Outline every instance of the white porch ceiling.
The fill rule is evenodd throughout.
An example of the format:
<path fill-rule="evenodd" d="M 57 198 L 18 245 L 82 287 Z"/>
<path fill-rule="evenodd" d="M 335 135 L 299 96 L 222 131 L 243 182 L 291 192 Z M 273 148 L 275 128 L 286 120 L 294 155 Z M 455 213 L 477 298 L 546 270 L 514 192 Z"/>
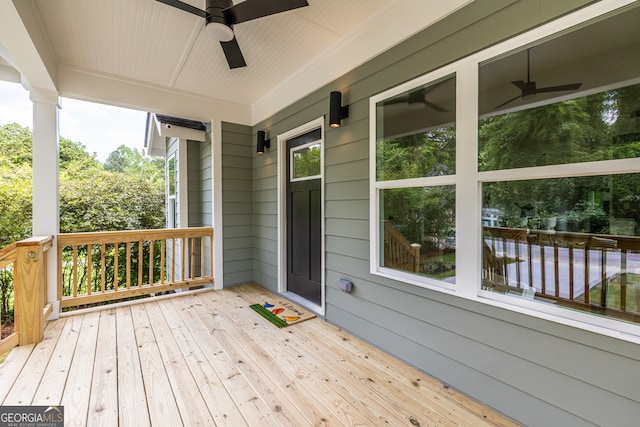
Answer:
<path fill-rule="evenodd" d="M 223 119 L 252 124 L 327 83 L 469 2 L 464 0 L 309 0 L 310 6 L 236 25 L 234 30 L 248 67 L 230 70 L 218 42 L 205 36 L 203 19 L 153 0 L 0 0 L 14 7 L 23 26 L 62 96 L 91 100 L 198 119 L 211 119 L 218 111 Z M 0 32 L 0 55 L 29 78 L 29 65 L 16 54 L 23 42 Z M 204 10 L 204 0 L 184 0 L 190 4 Z M 0 26 L 5 24 L 8 17 L 0 18 Z M 171 99 L 175 100 L 175 109 L 169 104 Z"/>

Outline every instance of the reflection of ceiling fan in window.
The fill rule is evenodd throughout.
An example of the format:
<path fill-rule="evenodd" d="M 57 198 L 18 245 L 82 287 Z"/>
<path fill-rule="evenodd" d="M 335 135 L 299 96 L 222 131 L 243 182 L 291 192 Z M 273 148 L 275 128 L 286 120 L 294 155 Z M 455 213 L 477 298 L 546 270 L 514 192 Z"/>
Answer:
<path fill-rule="evenodd" d="M 432 90 L 438 86 L 438 84 L 431 86 L 427 88 L 423 88 L 419 89 L 409 92 L 407 96 L 392 99 L 388 101 L 384 102 L 384 105 L 401 104 L 407 104 L 411 107 L 415 107 L 419 108 L 424 107 L 429 107 L 439 112 L 449 112 L 445 108 L 426 99 L 426 95 Z"/>
<path fill-rule="evenodd" d="M 518 99 L 533 96 L 539 93 L 547 93 L 563 91 L 575 90 L 579 89 L 582 83 L 577 83 L 562 85 L 539 88 L 537 88 L 535 81 L 531 81 L 530 76 L 530 49 L 527 49 L 527 81 L 512 81 L 511 83 L 521 90 L 521 94 L 495 107 L 497 109 L 502 107 Z"/>
<path fill-rule="evenodd" d="M 304 0 L 246 0 L 234 5 L 232 0 L 206 0 L 206 10 L 202 10 L 179 0 L 157 0 L 157 1 L 195 15 L 205 19 L 205 32 L 212 38 L 219 41 L 221 45 L 230 68 L 246 67 L 246 63 L 234 34 L 233 25 L 302 7 L 308 6 L 308 2 Z"/>

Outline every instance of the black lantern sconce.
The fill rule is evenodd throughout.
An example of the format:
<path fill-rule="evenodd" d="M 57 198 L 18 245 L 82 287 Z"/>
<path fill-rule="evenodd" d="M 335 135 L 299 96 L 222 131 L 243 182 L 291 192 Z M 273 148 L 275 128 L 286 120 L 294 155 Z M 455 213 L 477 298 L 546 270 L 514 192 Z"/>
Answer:
<path fill-rule="evenodd" d="M 349 105 L 342 106 L 342 96 L 341 92 L 337 91 L 332 91 L 330 94 L 329 124 L 330 128 L 339 128 L 341 125 L 341 120 L 348 118 L 349 114 Z"/>
<path fill-rule="evenodd" d="M 270 148 L 270 139 L 266 139 L 266 135 L 265 131 L 258 131 L 257 134 L 257 145 L 256 152 L 259 154 L 264 154 L 265 152 L 265 148 Z"/>

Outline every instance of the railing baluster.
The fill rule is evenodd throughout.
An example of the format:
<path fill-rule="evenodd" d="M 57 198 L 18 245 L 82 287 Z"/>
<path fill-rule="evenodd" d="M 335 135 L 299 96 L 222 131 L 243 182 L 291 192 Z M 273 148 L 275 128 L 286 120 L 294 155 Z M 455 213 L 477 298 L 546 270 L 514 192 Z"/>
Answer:
<path fill-rule="evenodd" d="M 584 267 L 584 300 L 585 304 L 590 304 L 589 271 L 590 258 L 589 255 L 589 247 L 586 243 L 584 246 L 584 260 L 585 258 Z"/>
<path fill-rule="evenodd" d="M 172 241 L 172 245 L 171 274 L 171 282 L 175 282 L 176 280 L 175 274 L 176 262 L 176 242 L 177 238 L 173 238 Z"/>
<path fill-rule="evenodd" d="M 154 252 L 155 240 L 150 240 L 149 243 L 149 285 L 153 287 L 154 281 Z"/>
<path fill-rule="evenodd" d="M 131 285 L 131 248 L 132 242 L 125 242 L 126 248 L 126 259 L 126 289 L 130 289 Z"/>
<path fill-rule="evenodd" d="M 540 256 L 541 268 L 541 292 L 543 295 L 546 294 L 546 279 L 545 258 L 545 245 L 541 242 L 539 241 Z M 529 286 L 533 286 L 532 284 Z"/>
<path fill-rule="evenodd" d="M 161 243 L 161 257 L 160 266 L 161 272 L 160 279 L 160 283 L 163 284 L 165 283 L 165 260 L 166 244 L 166 240 L 162 238 Z"/>
<path fill-rule="evenodd" d="M 186 258 L 187 244 L 186 239 L 184 236 L 181 240 L 181 281 L 185 281 L 186 279 L 185 273 L 186 263 Z"/>
<path fill-rule="evenodd" d="M 106 247 L 105 243 L 102 243 L 100 249 L 101 247 L 101 283 L 100 288 L 102 293 L 106 292 L 105 291 L 106 283 Z"/>
<path fill-rule="evenodd" d="M 143 283 L 143 244 L 142 240 L 139 240 L 138 243 L 138 284 L 137 282 L 138 287 L 142 287 Z"/>
<path fill-rule="evenodd" d="M 209 274 L 212 278 L 213 280 L 214 270 L 213 268 L 214 264 L 213 255 L 214 247 L 213 240 L 213 236 L 212 234 L 209 238 L 209 243 L 210 241 L 209 248 L 210 258 L 209 256 L 210 263 L 210 267 Z"/>
<path fill-rule="evenodd" d="M 78 295 L 78 246 L 74 244 L 73 249 L 73 262 L 72 260 L 73 266 L 73 295 L 74 297 Z"/>
<path fill-rule="evenodd" d="M 114 244 L 114 270 L 113 289 L 114 291 L 118 291 L 119 287 L 119 276 L 118 278 L 119 268 L 119 249 L 118 244 L 116 241 Z"/>
<path fill-rule="evenodd" d="M 575 278 L 574 267 L 574 248 L 573 244 L 569 244 L 569 298 L 572 302 L 574 299 L 574 282 Z"/>
<path fill-rule="evenodd" d="M 200 238 L 200 250 L 201 254 L 200 265 L 200 277 L 204 277 L 206 276 L 205 261 L 205 237 L 203 236 L 201 237 Z"/>
<path fill-rule="evenodd" d="M 558 243 L 554 241 L 553 245 L 554 251 L 554 271 L 555 279 L 554 277 L 555 285 L 555 296 L 558 297 L 560 296 L 560 292 L 559 271 L 559 250 Z"/>
<path fill-rule="evenodd" d="M 92 246 L 91 244 L 87 244 L 87 293 L 89 296 L 92 292 Z"/>
<path fill-rule="evenodd" d="M 620 291 L 621 295 L 620 308 L 622 312 L 626 311 L 627 287 L 627 250 L 622 248 L 621 255 L 621 263 L 620 284 Z"/>
<path fill-rule="evenodd" d="M 193 279 L 194 278 L 196 277 L 195 268 L 195 257 L 196 253 L 195 248 L 195 238 L 191 238 L 190 240 L 191 244 L 191 261 L 189 277 Z"/>

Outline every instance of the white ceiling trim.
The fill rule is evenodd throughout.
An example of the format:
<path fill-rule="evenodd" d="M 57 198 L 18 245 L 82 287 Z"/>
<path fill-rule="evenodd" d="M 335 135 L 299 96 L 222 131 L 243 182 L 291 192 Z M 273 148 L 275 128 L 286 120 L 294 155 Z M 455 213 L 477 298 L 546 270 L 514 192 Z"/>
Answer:
<path fill-rule="evenodd" d="M 147 83 L 110 75 L 98 73 L 64 64 L 57 69 L 58 86 L 61 96 L 68 97 L 94 102 L 111 104 L 116 106 L 195 120 L 209 121 L 214 117 L 223 121 L 247 125 L 251 125 L 251 106 L 221 100 L 217 100 L 191 93 Z"/>
<path fill-rule="evenodd" d="M 383 8 L 363 25 L 346 36 L 337 44 L 321 54 L 259 100 L 253 104 L 252 123 L 256 124 L 343 75 L 362 64 L 468 4 L 474 0 L 449 0 L 445 2 L 438 0 L 398 0 Z"/>

